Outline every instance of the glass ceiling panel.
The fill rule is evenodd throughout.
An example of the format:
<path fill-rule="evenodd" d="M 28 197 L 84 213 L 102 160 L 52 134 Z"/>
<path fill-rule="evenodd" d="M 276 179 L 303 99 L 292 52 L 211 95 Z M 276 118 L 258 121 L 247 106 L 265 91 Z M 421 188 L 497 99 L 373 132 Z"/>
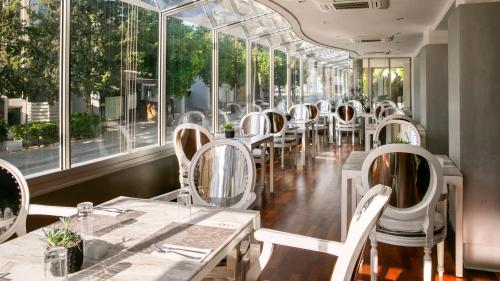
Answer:
<path fill-rule="evenodd" d="M 205 11 L 205 7 L 201 6 L 199 6 L 192 9 L 180 12 L 173 15 L 171 16 L 180 19 L 187 23 L 198 25 L 205 27 L 212 30 L 212 26 L 210 21 Z"/>
<path fill-rule="evenodd" d="M 291 27 L 288 23 L 281 15 L 276 14 L 268 17 L 264 17 L 258 20 L 251 20 L 247 22 L 243 22 L 241 25 L 247 29 L 249 37 L 252 38 L 261 37 L 276 31 L 286 29 Z"/>
<path fill-rule="evenodd" d="M 230 24 L 236 23 L 250 18 L 262 15 L 272 13 L 273 11 L 259 3 L 253 1 L 239 0 L 218 0 L 213 2 L 209 2 L 206 6 L 207 6 L 207 11 L 211 13 L 211 17 L 213 18 L 214 28 L 216 28 Z"/>

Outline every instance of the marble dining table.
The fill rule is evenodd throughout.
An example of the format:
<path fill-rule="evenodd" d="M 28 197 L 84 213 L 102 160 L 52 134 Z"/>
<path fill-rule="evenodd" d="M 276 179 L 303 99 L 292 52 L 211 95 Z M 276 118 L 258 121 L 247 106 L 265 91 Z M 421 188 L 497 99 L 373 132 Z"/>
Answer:
<path fill-rule="evenodd" d="M 105 240 L 109 246 L 106 256 L 96 260 L 85 258 L 82 270 L 69 275 L 69 280 L 118 280 L 122 281 L 135 280 L 145 281 L 152 280 L 201 280 L 208 274 L 234 249 L 254 231 L 260 227 L 260 216 L 258 211 L 192 206 L 192 217 L 178 220 L 177 204 L 151 199 L 142 199 L 127 197 L 118 197 L 101 205 L 126 211 L 119 215 L 94 215 L 96 220 L 93 239 Z M 3 280 L 43 280 L 44 272 L 44 252 L 46 245 L 41 228 L 0 245 L 0 271 L 9 273 Z M 165 243 L 183 246 L 210 249 L 210 253 L 203 260 L 196 260 L 173 253 L 159 254 L 151 249 L 152 243 Z"/>

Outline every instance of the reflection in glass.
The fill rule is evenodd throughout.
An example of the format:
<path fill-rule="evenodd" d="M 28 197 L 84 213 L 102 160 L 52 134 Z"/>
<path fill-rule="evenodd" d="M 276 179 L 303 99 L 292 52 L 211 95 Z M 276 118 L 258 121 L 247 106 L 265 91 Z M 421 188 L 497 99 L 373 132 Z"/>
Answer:
<path fill-rule="evenodd" d="M 181 147 L 185 157 L 190 161 L 198 149 L 205 144 L 209 143 L 210 139 L 205 134 L 198 130 L 185 128 L 180 131 L 175 142 Z"/>
<path fill-rule="evenodd" d="M 298 104 L 300 104 L 301 100 L 300 99 L 300 59 L 296 57 L 292 56 L 290 56 L 291 81 L 290 85 L 291 89 L 290 88 L 291 100 L 291 105 Z"/>
<path fill-rule="evenodd" d="M 287 69 L 287 62 L 286 55 L 283 51 L 275 50 L 274 55 L 274 83 L 275 87 L 274 92 L 274 97 L 275 107 L 279 110 L 286 112 L 287 108 L 287 95 L 286 91 Z"/>
<path fill-rule="evenodd" d="M 399 208 L 409 208 L 418 204 L 424 198 L 430 183 L 430 170 L 429 165 L 423 157 L 409 153 L 388 153 L 380 156 L 375 160 L 370 169 L 369 175 L 370 186 L 381 184 L 392 187 L 393 191 L 391 195 L 390 205 Z"/>
<path fill-rule="evenodd" d="M 202 199 L 209 204 L 222 207 L 229 207 L 239 202 L 243 196 L 248 182 L 248 171 L 245 157 L 240 150 L 233 146 L 226 145 L 222 145 L 206 151 L 202 156 L 200 160 L 195 166 L 194 179 L 196 191 Z"/>
<path fill-rule="evenodd" d="M 393 143 L 405 143 L 415 145 L 420 145 L 420 135 L 413 125 L 407 122 L 403 122 L 401 123 L 390 123 L 381 128 L 380 133 L 378 139 L 379 145 L 383 145 Z"/>
<path fill-rule="evenodd" d="M 263 110 L 270 108 L 269 80 L 270 78 L 269 68 L 270 63 L 269 48 L 262 45 L 253 43 L 252 46 L 252 84 L 251 82 L 253 96 L 252 94 L 253 101 L 252 99 L 251 103 L 257 105 Z"/>

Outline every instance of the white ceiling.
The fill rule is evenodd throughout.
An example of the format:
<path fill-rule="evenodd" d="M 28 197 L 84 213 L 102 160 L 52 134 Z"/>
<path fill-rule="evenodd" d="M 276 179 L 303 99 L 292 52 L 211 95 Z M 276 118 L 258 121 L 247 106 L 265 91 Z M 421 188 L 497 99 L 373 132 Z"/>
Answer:
<path fill-rule="evenodd" d="M 371 56 L 367 52 L 391 51 L 390 56 L 412 56 L 421 44 L 424 32 L 437 21 L 448 0 L 390 0 L 389 9 L 361 9 L 324 12 L 319 8 L 319 3 L 330 3 L 334 0 L 274 0 L 264 1 L 260 2 L 271 2 L 282 10 L 289 13 L 296 21 L 304 36 L 319 43 L 329 46 L 348 49 L 356 52 L 361 56 Z M 366 37 L 394 36 L 394 41 L 385 43 L 352 43 L 351 38 Z"/>

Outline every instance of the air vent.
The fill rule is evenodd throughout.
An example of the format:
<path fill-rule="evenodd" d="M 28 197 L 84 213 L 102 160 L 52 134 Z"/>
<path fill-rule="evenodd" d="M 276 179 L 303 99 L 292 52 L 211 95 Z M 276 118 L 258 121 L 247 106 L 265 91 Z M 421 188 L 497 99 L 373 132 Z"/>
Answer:
<path fill-rule="evenodd" d="M 392 52 L 390 51 L 372 51 L 368 52 L 365 52 L 366 55 L 388 55 Z"/>
<path fill-rule="evenodd" d="M 378 36 L 376 37 L 360 37 L 351 39 L 351 42 L 354 43 L 385 43 L 393 41 L 394 37 L 395 36 Z"/>
<path fill-rule="evenodd" d="M 321 11 L 326 12 L 331 12 L 343 10 L 371 9 L 387 9 L 389 6 L 389 0 L 326 0 L 328 1 L 322 0 L 316 0 L 316 3 L 320 6 Z"/>
<path fill-rule="evenodd" d="M 333 3 L 334 8 L 337 10 L 360 9 L 370 8 L 369 2 L 346 2 L 344 3 Z"/>

